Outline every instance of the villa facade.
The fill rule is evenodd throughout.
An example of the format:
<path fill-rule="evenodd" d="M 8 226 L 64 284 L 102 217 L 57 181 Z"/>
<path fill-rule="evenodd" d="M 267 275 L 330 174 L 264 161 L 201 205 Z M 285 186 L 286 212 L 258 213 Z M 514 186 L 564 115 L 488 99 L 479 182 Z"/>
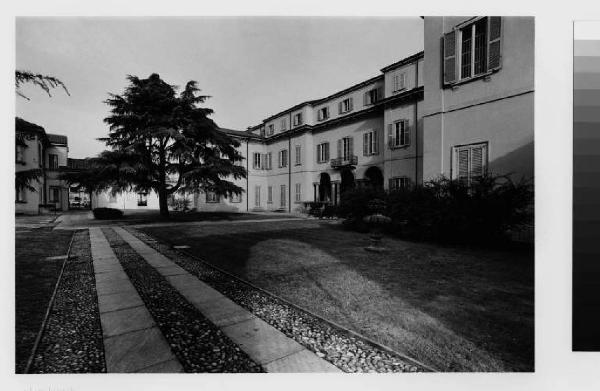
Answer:
<path fill-rule="evenodd" d="M 187 196 L 191 208 L 204 211 L 300 211 L 306 202 L 318 201 L 338 204 L 342 193 L 348 189 L 367 184 L 386 189 L 394 189 L 419 184 L 442 175 L 469 181 L 485 172 L 511 175 L 516 179 L 533 179 L 534 93 L 534 18 L 470 17 L 424 17 L 424 50 L 381 69 L 378 75 L 326 97 L 301 103 L 270 116 L 245 131 L 221 129 L 238 140 L 248 174 L 246 179 L 236 181 L 244 190 L 243 195 L 226 198 L 200 191 Z M 93 196 L 92 207 L 159 208 L 155 194 L 125 194 L 113 196 L 107 192 Z"/>

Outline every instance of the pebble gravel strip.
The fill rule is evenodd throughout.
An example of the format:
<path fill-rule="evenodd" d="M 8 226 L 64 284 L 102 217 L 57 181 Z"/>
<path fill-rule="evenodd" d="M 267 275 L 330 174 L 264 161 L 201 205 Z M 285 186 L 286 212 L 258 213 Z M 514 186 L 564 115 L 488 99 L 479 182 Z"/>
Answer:
<path fill-rule="evenodd" d="M 286 303 L 212 267 L 182 252 L 173 250 L 170 246 L 130 227 L 123 227 L 128 231 L 151 247 L 169 258 L 187 271 L 214 288 L 224 295 L 310 350 L 318 356 L 327 360 L 346 372 L 422 372 L 428 370 L 397 355 L 382 349 L 343 330 L 336 328 L 319 318 Z"/>
<path fill-rule="evenodd" d="M 175 355 L 184 368 L 185 372 L 191 373 L 208 372 L 214 373 L 233 372 L 263 372 L 262 367 L 254 362 L 217 327 L 208 320 L 171 285 L 112 229 L 106 228 L 102 230 L 122 266 Z"/>
<path fill-rule="evenodd" d="M 106 372 L 103 346 L 102 331 L 97 303 L 97 297 L 88 230 L 83 230 L 75 232 L 71 248 L 70 257 L 66 262 L 65 267 L 47 323 L 30 370 L 31 373 L 99 373 Z"/>

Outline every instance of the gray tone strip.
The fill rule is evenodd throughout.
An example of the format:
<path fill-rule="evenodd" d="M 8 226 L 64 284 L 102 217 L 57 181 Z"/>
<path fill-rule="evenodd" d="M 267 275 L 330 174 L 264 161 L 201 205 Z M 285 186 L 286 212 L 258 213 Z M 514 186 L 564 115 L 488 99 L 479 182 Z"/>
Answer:
<path fill-rule="evenodd" d="M 114 231 L 120 235 L 126 242 L 160 273 L 191 303 L 205 316 L 216 325 L 252 359 L 263 366 L 267 372 L 291 373 L 300 372 L 342 372 L 339 368 L 321 358 L 281 332 L 257 317 L 222 294 L 186 271 L 182 274 L 173 275 L 162 272 L 178 266 L 173 262 L 147 245 L 122 228 L 114 227 Z"/>
<path fill-rule="evenodd" d="M 182 372 L 183 368 L 173 354 L 165 338 L 155 324 L 149 312 L 123 269 L 100 228 L 89 228 L 90 240 L 94 269 L 104 344 L 107 372 L 112 373 L 153 372 L 159 371 L 170 372 Z"/>

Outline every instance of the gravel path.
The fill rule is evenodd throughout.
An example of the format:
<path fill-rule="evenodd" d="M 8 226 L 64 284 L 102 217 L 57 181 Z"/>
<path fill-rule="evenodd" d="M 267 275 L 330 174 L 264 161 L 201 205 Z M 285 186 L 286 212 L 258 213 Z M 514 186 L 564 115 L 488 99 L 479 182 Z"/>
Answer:
<path fill-rule="evenodd" d="M 99 314 L 88 230 L 75 232 L 71 249 L 70 258 L 67 262 L 60 282 L 46 328 L 43 334 L 30 370 L 31 373 L 91 373 L 106 372 L 103 347 L 102 331 L 99 318 Z"/>
<path fill-rule="evenodd" d="M 168 342 L 173 352 L 184 367 L 185 372 L 262 372 L 262 368 L 251 360 L 244 352 L 207 319 L 174 288 L 112 229 L 106 228 L 102 230 L 122 266 L 156 323 Z"/>
<path fill-rule="evenodd" d="M 300 310 L 272 296 L 222 272 L 181 252 L 172 249 L 170 245 L 160 242 L 141 232 L 129 227 L 124 227 L 132 234 L 226 296 L 296 341 L 346 372 L 419 372 L 427 370 L 398 355 L 391 353 L 345 331 L 334 327 L 316 316 Z"/>

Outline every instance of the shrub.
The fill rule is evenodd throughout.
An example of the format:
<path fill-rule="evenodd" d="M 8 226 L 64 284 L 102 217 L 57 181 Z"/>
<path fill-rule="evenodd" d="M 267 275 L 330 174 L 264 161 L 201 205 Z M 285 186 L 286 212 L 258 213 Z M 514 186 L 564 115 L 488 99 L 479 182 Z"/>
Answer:
<path fill-rule="evenodd" d="M 97 208 L 93 209 L 93 214 L 95 219 L 103 220 L 116 219 L 123 217 L 123 213 L 121 210 L 112 208 L 107 208 L 101 207 L 103 208 Z"/>
<path fill-rule="evenodd" d="M 417 240 L 428 240 L 457 243 L 487 243 L 507 240 L 509 231 L 518 231 L 520 227 L 532 221 L 533 211 L 533 191 L 531 183 L 527 181 L 513 182 L 508 176 L 485 176 L 468 186 L 462 182 L 442 177 L 432 180 L 421 186 L 384 193 L 369 189 L 352 190 L 343 195 L 340 209 L 347 220 L 344 225 L 356 230 L 366 231 L 361 219 L 368 214 L 368 201 L 374 198 L 380 198 L 386 201 L 386 214 L 392 219 L 391 230 L 400 236 Z"/>

